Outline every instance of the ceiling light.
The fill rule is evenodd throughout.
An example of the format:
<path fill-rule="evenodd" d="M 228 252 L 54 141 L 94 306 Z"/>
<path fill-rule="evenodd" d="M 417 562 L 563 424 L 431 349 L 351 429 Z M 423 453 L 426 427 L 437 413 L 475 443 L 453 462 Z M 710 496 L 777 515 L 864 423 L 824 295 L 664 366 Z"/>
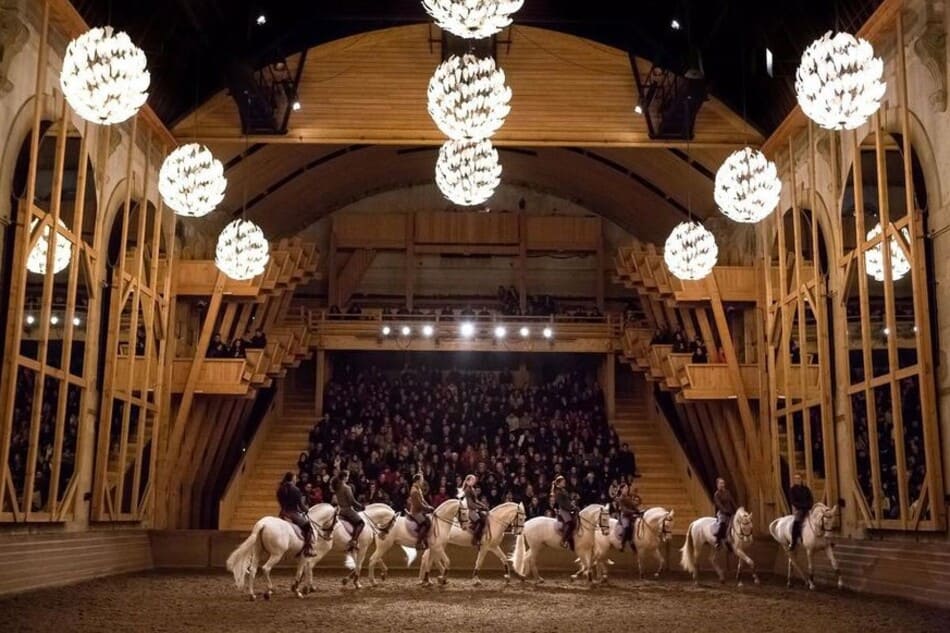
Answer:
<path fill-rule="evenodd" d="M 718 249 L 714 236 L 704 227 L 696 221 L 685 221 L 675 227 L 666 241 L 664 251 L 664 259 L 669 270 L 674 276 L 682 280 L 698 280 L 707 276 L 712 270 L 718 260 Z"/>
<path fill-rule="evenodd" d="M 879 242 L 864 252 L 866 273 L 878 282 L 883 282 L 885 278 L 883 252 L 884 241 L 889 242 L 891 278 L 894 282 L 901 279 L 911 270 L 911 266 L 903 250 L 898 243 L 896 236 L 892 235 L 887 239 Z M 882 231 L 881 224 L 877 223 L 867 234 L 866 239 L 869 241 L 881 235 Z M 906 241 L 910 244 L 910 235 L 906 227 L 900 231 Z"/>
<path fill-rule="evenodd" d="M 885 327 L 884 326 L 883 331 L 884 336 L 889 336 L 890 332 L 890 331 L 889 327 Z"/>
<path fill-rule="evenodd" d="M 765 49 L 766 63 L 766 72 L 770 78 L 774 78 L 774 57 L 772 51 L 768 48 Z"/>
<path fill-rule="evenodd" d="M 410 326 L 406 325 L 402 326 L 401 331 L 402 336 L 408 336 L 411 334 L 411 330 Z"/>
<path fill-rule="evenodd" d="M 462 337 L 467 338 L 471 338 L 473 335 L 474 337 L 475 329 L 474 325 L 470 322 L 463 322 L 460 326 L 459 330 Z"/>
<path fill-rule="evenodd" d="M 59 322 L 59 317 L 55 314 L 50 317 L 50 324 L 54 325 L 54 326 L 58 324 Z"/>
<path fill-rule="evenodd" d="M 266 15 L 262 14 L 259 14 L 256 19 L 256 23 L 258 26 L 262 26 L 266 24 L 267 20 Z"/>
<path fill-rule="evenodd" d="M 81 321 L 80 317 L 76 316 L 74 316 L 72 320 L 73 325 L 77 327 L 81 325 Z"/>
<path fill-rule="evenodd" d="M 530 335 L 530 331 L 528 327 L 526 326 L 522 326 L 519 331 L 520 335 L 522 338 L 526 338 Z"/>
<path fill-rule="evenodd" d="M 798 101 L 805 114 L 823 128 L 834 130 L 855 129 L 865 123 L 880 107 L 880 102 L 886 91 L 886 84 L 883 80 L 883 63 L 880 57 L 875 57 L 871 43 L 846 33 L 828 33 L 815 41 L 805 50 L 798 68 L 795 85 Z"/>
<path fill-rule="evenodd" d="M 542 334 L 545 339 L 551 339 L 553 336 L 553 331 L 551 327 L 546 327 L 542 330 Z"/>
<path fill-rule="evenodd" d="M 500 181 L 501 168 L 497 152 L 488 139 L 476 141 L 462 141 L 450 140 L 442 145 L 436 164 L 435 181 L 443 195 L 453 203 L 464 206 L 472 206 L 484 203 L 492 196 Z"/>
<path fill-rule="evenodd" d="M 107 125 L 120 123 L 135 115 L 147 99 L 150 77 L 144 52 L 132 43 L 128 35 L 122 31 L 114 32 L 111 26 L 92 29 L 72 40 L 67 47 L 60 76 L 60 84 L 67 101 L 75 112 L 84 119 L 96 124 Z"/>
<path fill-rule="evenodd" d="M 222 163 L 216 159 L 208 148 L 195 142 L 177 148 L 168 155 L 162 165 L 159 175 L 159 190 L 165 203 L 179 215 L 190 217 L 201 217 L 213 211 L 223 199 L 227 184 Z"/>
<path fill-rule="evenodd" d="M 499 325 L 494 328 L 494 336 L 498 339 L 502 339 L 506 337 L 507 331 L 504 325 Z"/>
<path fill-rule="evenodd" d="M 671 29 L 673 30 L 677 30 L 677 31 L 681 29 L 681 25 L 677 19 L 672 19 L 670 25 Z"/>
<path fill-rule="evenodd" d="M 470 39 L 483 39 L 495 34 L 511 24 L 511 15 L 522 7 L 524 0 L 422 0 L 423 6 L 439 27 L 459 37 Z"/>
<path fill-rule="evenodd" d="M 216 248 L 216 266 L 231 279 L 240 280 L 247 280 L 263 273 L 269 260 L 269 244 L 261 228 L 254 223 L 239 217 L 226 225 L 219 235 Z"/>
<path fill-rule="evenodd" d="M 47 271 L 47 267 L 50 232 L 50 223 L 45 223 L 42 228 L 42 232 L 28 256 L 26 265 L 28 270 L 36 274 L 45 275 Z M 70 264 L 72 252 L 72 242 L 64 235 L 63 230 L 68 230 L 63 220 L 59 218 L 57 224 L 59 228 L 56 233 L 55 246 L 53 257 L 53 273 L 56 274 L 64 270 Z M 33 219 L 30 225 L 31 236 L 35 231 L 40 219 Z"/>
<path fill-rule="evenodd" d="M 762 152 L 747 147 L 731 154 L 722 164 L 716 174 L 715 183 L 714 198 L 722 213 L 734 221 L 742 223 L 756 223 L 767 217 L 777 206 L 780 200 L 782 184 L 777 174 L 775 163 L 767 159 Z"/>
<path fill-rule="evenodd" d="M 425 337 L 432 337 L 434 333 L 434 329 L 432 325 L 428 324 L 427 324 L 422 327 L 422 332 Z"/>
<path fill-rule="evenodd" d="M 644 114 L 643 113 L 643 109 L 641 105 L 637 104 L 634 109 L 635 114 L 640 115 Z"/>
<path fill-rule="evenodd" d="M 36 320 L 35 317 L 31 314 L 27 314 L 25 318 L 26 325 L 33 326 Z"/>
<path fill-rule="evenodd" d="M 478 58 L 470 54 L 466 54 L 461 57 L 454 55 L 438 66 L 428 85 L 428 111 L 439 129 L 450 138 L 459 140 L 489 138 L 501 127 L 510 110 L 511 90 L 505 83 L 504 72 L 496 68 L 495 61 L 490 57 Z"/>
<path fill-rule="evenodd" d="M 294 100 L 292 104 L 292 110 L 294 111 L 298 111 L 302 108 L 300 101 L 298 100 Z"/>
<path fill-rule="evenodd" d="M 387 336 L 391 334 L 391 330 L 390 326 L 386 325 L 385 325 L 381 328 L 381 332 L 383 336 Z"/>

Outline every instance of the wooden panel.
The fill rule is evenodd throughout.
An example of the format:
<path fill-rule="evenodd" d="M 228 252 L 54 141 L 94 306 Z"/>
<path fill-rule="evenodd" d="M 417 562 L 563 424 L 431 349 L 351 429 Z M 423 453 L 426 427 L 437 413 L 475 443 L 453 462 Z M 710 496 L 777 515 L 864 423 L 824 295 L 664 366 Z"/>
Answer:
<path fill-rule="evenodd" d="M 116 373 L 120 376 L 132 376 L 131 384 L 137 389 L 143 386 L 149 391 L 156 389 L 161 379 L 160 373 L 158 370 L 158 358 L 147 359 L 143 357 L 136 357 L 131 359 L 125 355 L 119 355 L 116 359 Z M 117 388 L 121 389 L 122 385 L 118 385 Z"/>
<path fill-rule="evenodd" d="M 176 263 L 174 269 L 175 283 L 174 290 L 177 295 L 211 295 L 218 275 L 218 270 L 213 260 L 183 260 Z M 260 291 L 260 285 L 256 279 L 241 281 L 227 279 L 224 284 L 224 294 L 253 297 Z"/>
<path fill-rule="evenodd" d="M 333 218 L 333 230 L 338 248 L 358 248 L 401 249 L 405 247 L 406 223 L 406 215 L 401 213 L 377 213 L 371 214 L 347 214 L 339 215 Z"/>
<path fill-rule="evenodd" d="M 147 533 L 140 530 L 121 531 L 68 533 L 52 533 L 28 535 L 5 536 L 0 541 L 0 595 L 16 593 L 47 587 L 64 585 L 110 575 L 144 570 L 152 568 L 151 550 Z"/>
<path fill-rule="evenodd" d="M 432 212 L 425 212 L 416 214 L 415 225 L 416 244 L 493 245 L 516 245 L 519 239 L 517 215 L 509 213 L 490 214 Z"/>
<path fill-rule="evenodd" d="M 683 396 L 688 399 L 732 399 L 737 397 L 736 389 L 733 384 L 728 364 L 688 364 L 685 368 L 688 384 L 684 389 Z M 740 369 L 746 392 L 750 398 L 758 398 L 759 388 L 759 364 L 741 364 Z"/>
<path fill-rule="evenodd" d="M 217 359 L 207 358 L 201 365 L 195 388 L 195 393 L 230 395 L 242 395 L 248 392 L 248 383 L 245 379 L 245 374 L 248 368 L 245 359 Z M 184 359 L 175 359 L 173 364 L 171 389 L 173 393 L 180 393 L 184 391 L 187 379 L 194 359 L 186 358 Z"/>
<path fill-rule="evenodd" d="M 529 215 L 525 217 L 526 233 L 525 237 L 528 250 L 572 251 L 596 251 L 600 239 L 601 223 L 600 218 L 577 216 L 535 216 Z"/>

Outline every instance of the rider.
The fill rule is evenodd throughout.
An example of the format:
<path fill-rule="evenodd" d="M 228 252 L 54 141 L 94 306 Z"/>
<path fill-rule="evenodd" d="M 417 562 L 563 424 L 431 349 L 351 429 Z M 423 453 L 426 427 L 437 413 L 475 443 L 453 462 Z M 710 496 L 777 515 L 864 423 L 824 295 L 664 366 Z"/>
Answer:
<path fill-rule="evenodd" d="M 574 532 L 576 521 L 577 508 L 569 492 L 566 487 L 566 481 L 563 475 L 558 475 L 552 483 L 551 494 L 558 513 L 558 516 L 563 525 L 563 529 L 562 546 L 574 550 Z"/>
<path fill-rule="evenodd" d="M 409 504 L 408 511 L 413 520 L 418 525 L 417 549 L 422 550 L 427 549 L 427 538 L 431 525 L 431 521 L 429 514 L 433 511 L 433 507 L 426 501 L 425 494 L 425 485 L 423 474 L 420 472 L 413 477 L 413 481 L 409 496 Z"/>
<path fill-rule="evenodd" d="M 364 522 L 358 513 L 365 508 L 355 499 L 351 488 L 348 483 L 349 471 L 343 468 L 330 484 L 336 496 L 339 517 L 347 521 L 352 527 L 352 533 L 350 542 L 347 547 L 348 552 L 358 549 L 358 539 L 364 527 Z"/>
<path fill-rule="evenodd" d="M 313 537 L 312 527 L 306 513 L 308 509 L 304 494 L 297 485 L 297 476 L 291 472 L 286 472 L 277 490 L 277 498 L 280 508 L 280 517 L 298 526 L 304 538 L 304 545 L 302 553 L 305 557 L 313 557 L 312 544 Z"/>
<path fill-rule="evenodd" d="M 737 509 L 737 505 L 731 493 L 726 487 L 726 482 L 722 477 L 716 478 L 716 491 L 714 495 L 714 502 L 716 509 L 716 549 L 720 548 L 723 541 L 725 540 L 728 528 Z"/>
<path fill-rule="evenodd" d="M 814 500 L 812 492 L 808 486 L 803 483 L 803 479 L 801 473 L 796 473 L 793 478 L 793 486 L 790 487 L 788 498 L 793 511 L 794 519 L 793 518 L 791 540 L 787 547 L 788 551 L 794 550 L 796 543 L 801 539 L 802 526 L 803 522 L 814 505 Z"/>
<path fill-rule="evenodd" d="M 479 548 L 485 524 L 485 519 L 488 510 L 487 506 L 478 500 L 475 493 L 475 486 L 477 482 L 477 477 L 473 474 L 468 474 L 463 482 L 462 489 L 462 494 L 465 499 L 473 534 L 473 545 Z"/>
<path fill-rule="evenodd" d="M 630 542 L 634 551 L 636 551 L 636 545 L 632 538 L 634 521 L 643 515 L 640 508 L 641 500 L 635 489 L 633 489 L 626 483 L 621 485 L 615 500 L 615 502 L 620 511 L 620 522 L 623 528 L 621 547 L 622 552 L 627 542 Z"/>

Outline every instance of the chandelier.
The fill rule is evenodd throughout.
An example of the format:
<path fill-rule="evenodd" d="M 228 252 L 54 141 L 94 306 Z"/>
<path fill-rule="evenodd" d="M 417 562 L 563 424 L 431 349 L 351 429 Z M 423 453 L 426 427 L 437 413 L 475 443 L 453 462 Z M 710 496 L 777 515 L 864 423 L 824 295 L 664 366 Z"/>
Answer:
<path fill-rule="evenodd" d="M 510 110 L 509 102 L 512 96 L 510 88 L 506 85 L 504 72 L 496 67 L 494 59 L 465 54 L 461 57 L 454 55 L 438 66 L 428 85 L 428 111 L 439 129 L 450 138 L 458 140 L 489 138 L 501 127 Z"/>
<path fill-rule="evenodd" d="M 146 68 L 146 57 L 143 51 L 132 43 L 128 35 L 121 31 L 114 33 L 111 26 L 98 28 L 93 28 L 71 41 L 67 47 L 60 76 L 60 83 L 67 101 L 79 116 L 93 123 L 106 125 L 120 123 L 135 115 L 147 99 L 151 75 Z"/>
<path fill-rule="evenodd" d="M 26 266 L 28 270 L 36 274 L 45 275 L 47 271 L 48 256 L 50 235 L 50 224 L 45 224 L 34 246 L 29 253 Z M 53 275 L 62 271 L 70 264 L 72 252 L 72 244 L 63 232 L 68 229 L 61 218 L 57 222 L 58 229 L 56 233 L 56 243 L 53 255 Z M 35 218 L 30 225 L 30 235 L 34 232 L 40 220 Z"/>
<path fill-rule="evenodd" d="M 714 236 L 698 222 L 690 220 L 679 224 L 675 227 L 666 241 L 664 251 L 664 260 L 670 272 L 676 277 L 682 280 L 699 280 L 707 276 L 712 270 L 718 260 L 718 249 Z"/>
<path fill-rule="evenodd" d="M 747 147 L 731 154 L 723 163 L 717 172 L 715 182 L 714 198 L 722 213 L 734 221 L 742 223 L 756 223 L 767 217 L 778 206 L 782 184 L 777 175 L 776 165 L 759 151 Z"/>
<path fill-rule="evenodd" d="M 487 139 L 476 141 L 462 141 L 450 140 L 442 145 L 436 164 L 435 181 L 443 195 L 453 203 L 464 206 L 471 206 L 483 203 L 491 197 L 499 183 L 502 169 L 497 152 Z"/>
<path fill-rule="evenodd" d="M 823 128 L 833 130 L 854 129 L 860 126 L 878 110 L 887 85 L 883 80 L 883 61 L 875 55 L 870 43 L 846 33 L 833 34 L 829 31 L 810 45 L 805 51 L 797 71 L 796 88 L 798 101 L 805 114 Z"/>
<path fill-rule="evenodd" d="M 480 39 L 490 37 L 511 24 L 511 15 L 522 7 L 524 0 L 422 0 L 423 6 L 439 27 L 460 37 L 470 39 Z"/>
<path fill-rule="evenodd" d="M 219 234 L 216 249 L 216 266 L 228 277 L 235 280 L 247 280 L 264 273 L 269 259 L 269 244 L 261 228 L 251 221 L 239 218 L 229 223 Z"/>
<path fill-rule="evenodd" d="M 892 236 L 888 239 L 883 239 L 864 253 L 866 273 L 880 283 L 885 280 L 883 252 L 885 241 L 889 243 L 891 274 L 891 280 L 897 281 L 903 278 L 911 269 L 911 265 L 904 252 L 897 241 L 896 236 Z M 866 235 L 868 242 L 882 234 L 881 223 L 877 223 Z M 910 236 L 906 227 L 901 230 L 901 234 L 909 244 Z"/>
<path fill-rule="evenodd" d="M 227 183 L 221 162 L 215 158 L 207 147 L 196 143 L 190 143 L 177 148 L 167 156 L 161 167 L 159 175 L 159 190 L 165 203 L 179 215 L 191 217 L 201 217 L 213 211 L 223 198 Z"/>

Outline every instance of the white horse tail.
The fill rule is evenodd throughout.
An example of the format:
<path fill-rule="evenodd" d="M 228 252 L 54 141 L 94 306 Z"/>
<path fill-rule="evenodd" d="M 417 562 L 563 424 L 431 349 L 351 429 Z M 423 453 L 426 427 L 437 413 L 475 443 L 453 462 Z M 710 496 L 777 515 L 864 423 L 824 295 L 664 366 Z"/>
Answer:
<path fill-rule="evenodd" d="M 352 552 L 346 554 L 344 561 L 344 565 L 346 569 L 352 571 L 356 569 L 356 560 Z"/>
<path fill-rule="evenodd" d="M 690 525 L 687 531 L 684 544 L 680 551 L 681 551 L 681 559 L 680 563 L 683 569 L 691 573 L 695 573 L 696 569 L 695 564 L 693 538 L 693 525 Z"/>
<path fill-rule="evenodd" d="M 781 517 L 772 521 L 769 525 L 769 531 L 774 540 L 780 543 L 782 542 L 778 529 Z"/>
<path fill-rule="evenodd" d="M 516 541 L 515 548 L 511 558 L 511 563 L 513 568 L 518 575 L 523 577 L 525 576 L 526 554 L 527 553 L 526 540 L 523 533 L 517 536 Z"/>
<path fill-rule="evenodd" d="M 403 545 L 402 548 L 406 556 L 407 560 L 407 567 L 411 567 L 417 555 L 417 552 L 415 548 Z"/>
<path fill-rule="evenodd" d="M 240 546 L 231 553 L 227 559 L 226 564 L 227 570 L 232 572 L 238 589 L 243 589 L 246 576 L 249 569 L 252 565 L 256 564 L 259 543 L 263 530 L 263 522 L 259 521 L 254 527 L 250 535 L 242 542 Z"/>

